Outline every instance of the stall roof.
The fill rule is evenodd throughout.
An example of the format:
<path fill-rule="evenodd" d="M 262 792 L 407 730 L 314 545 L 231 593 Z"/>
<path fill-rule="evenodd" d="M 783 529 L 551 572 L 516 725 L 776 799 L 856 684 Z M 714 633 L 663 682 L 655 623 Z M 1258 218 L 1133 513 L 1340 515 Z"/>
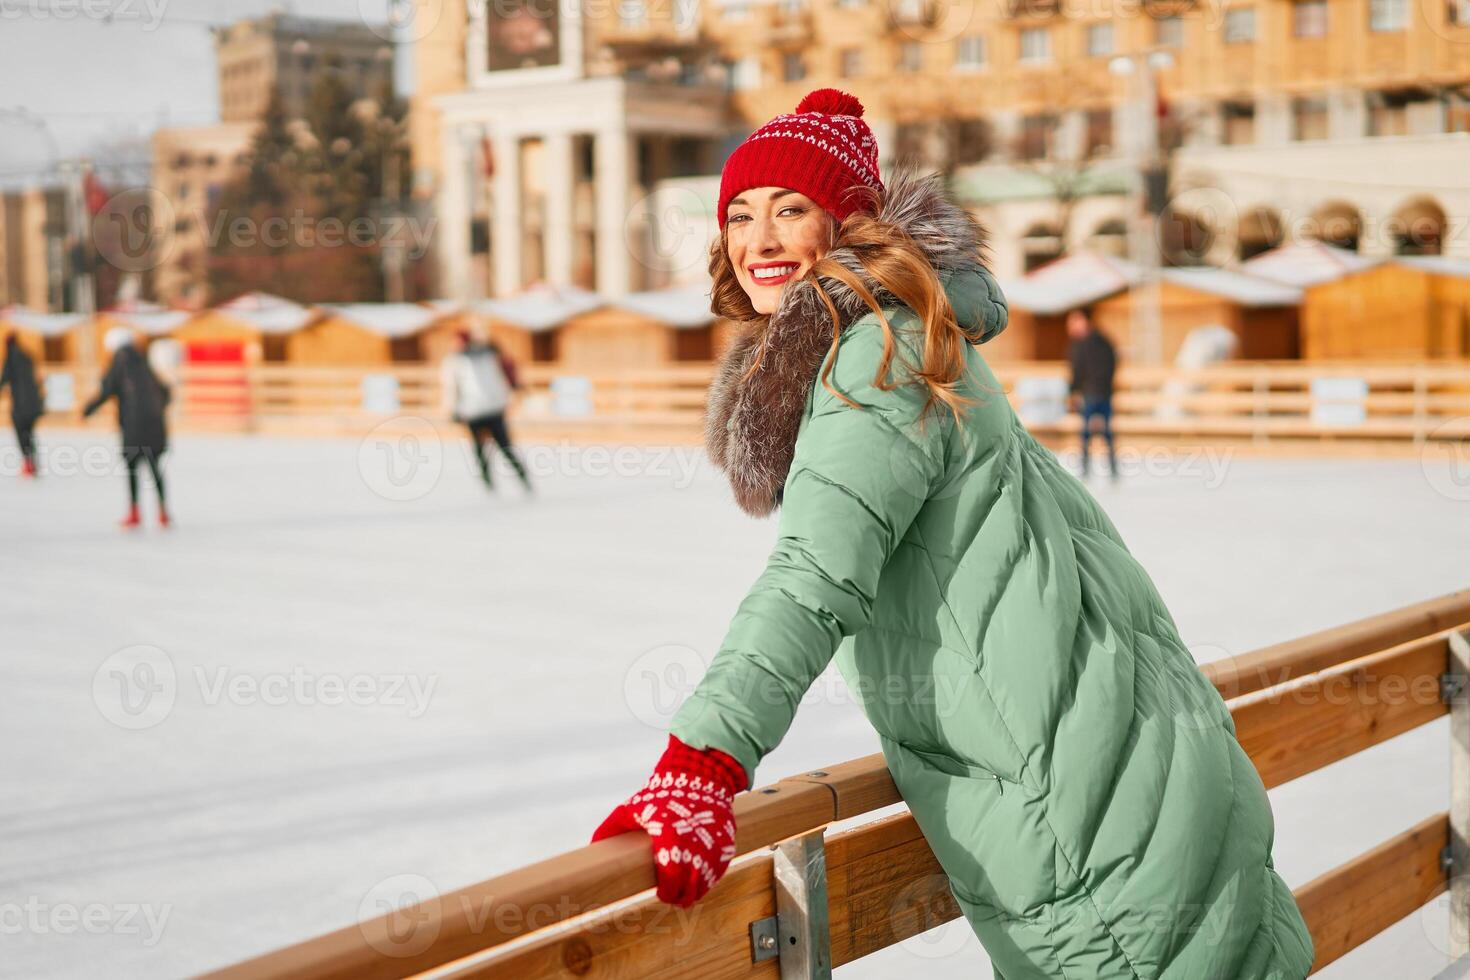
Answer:
<path fill-rule="evenodd" d="M 276 334 L 291 333 L 304 327 L 319 315 L 316 311 L 286 299 L 256 290 L 215 306 L 215 311 L 250 325 L 263 333 Z"/>
<path fill-rule="evenodd" d="M 472 312 L 508 322 L 523 329 L 538 332 L 553 329 L 568 319 L 607 304 L 596 293 L 574 286 L 552 286 L 544 285 L 530 288 L 518 294 L 502 298 L 479 300 L 469 306 Z"/>
<path fill-rule="evenodd" d="M 348 321 L 368 331 L 390 339 L 402 338 L 414 335 L 445 316 L 431 307 L 413 303 L 348 303 L 344 304 L 322 304 L 319 309 Z"/>
<path fill-rule="evenodd" d="M 1061 257 L 1023 276 L 1000 283 L 1010 307 L 1041 315 L 1055 315 L 1080 307 L 1120 292 L 1139 281 L 1139 268 L 1126 260 L 1083 251 Z"/>
<path fill-rule="evenodd" d="M 1241 271 L 1287 285 L 1302 288 L 1335 280 L 1381 263 L 1381 259 L 1363 256 L 1355 252 L 1314 241 L 1303 241 L 1277 247 L 1254 257 L 1241 264 Z"/>
<path fill-rule="evenodd" d="M 680 329 L 696 328 L 706 326 L 717 318 L 711 310 L 711 292 L 708 284 L 679 287 L 630 294 L 613 301 L 608 305 L 639 314 Z"/>
<path fill-rule="evenodd" d="M 1441 256 L 1400 256 L 1392 260 L 1438 275 L 1466 278 L 1470 278 L 1470 258 L 1461 258 Z"/>
<path fill-rule="evenodd" d="M 110 310 L 106 315 L 122 324 L 140 331 L 151 336 L 161 336 L 172 332 L 196 314 L 192 311 L 161 309 L 154 310 L 124 311 Z"/>
<path fill-rule="evenodd" d="M 0 321 L 48 337 L 56 337 L 61 336 L 89 319 L 87 315 L 76 313 L 41 313 L 19 306 L 0 309 Z"/>
<path fill-rule="evenodd" d="M 1163 269 L 1160 274 L 1164 280 L 1199 291 L 1223 297 L 1245 307 L 1295 306 L 1301 302 L 1302 289 L 1247 273 L 1212 267 L 1179 267 Z"/>

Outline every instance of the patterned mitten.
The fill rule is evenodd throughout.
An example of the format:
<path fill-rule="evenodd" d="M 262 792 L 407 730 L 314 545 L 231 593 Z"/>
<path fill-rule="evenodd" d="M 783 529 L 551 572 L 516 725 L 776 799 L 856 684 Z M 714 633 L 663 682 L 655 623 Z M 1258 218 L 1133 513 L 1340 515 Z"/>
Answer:
<path fill-rule="evenodd" d="M 694 749 L 670 734 L 668 744 L 645 787 L 618 806 L 595 831 L 591 842 L 640 829 L 651 835 L 659 900 L 672 905 L 688 908 L 704 896 L 725 872 L 735 853 L 735 823 L 732 806 L 735 794 L 747 788 L 744 770 L 738 760 L 717 749 Z"/>

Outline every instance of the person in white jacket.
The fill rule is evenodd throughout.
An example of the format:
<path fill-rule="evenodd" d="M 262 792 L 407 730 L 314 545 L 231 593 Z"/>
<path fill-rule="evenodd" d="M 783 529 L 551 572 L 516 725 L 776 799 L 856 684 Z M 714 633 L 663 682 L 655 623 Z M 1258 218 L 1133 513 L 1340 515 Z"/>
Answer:
<path fill-rule="evenodd" d="M 520 387 L 513 362 L 494 344 L 477 341 L 467 330 L 458 333 L 460 350 L 446 357 L 441 366 L 444 407 L 454 420 L 468 426 L 483 480 L 489 488 L 494 488 L 486 442 L 492 437 L 528 492 L 533 489 L 525 466 L 512 445 L 505 417 L 511 393 Z"/>

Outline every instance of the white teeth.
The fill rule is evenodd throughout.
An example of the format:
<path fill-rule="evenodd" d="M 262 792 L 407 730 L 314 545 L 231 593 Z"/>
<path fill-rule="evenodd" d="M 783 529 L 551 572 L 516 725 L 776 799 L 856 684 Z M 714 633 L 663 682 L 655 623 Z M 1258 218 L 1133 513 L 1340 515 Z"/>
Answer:
<path fill-rule="evenodd" d="M 781 277 L 795 272 L 798 267 L 797 265 L 775 267 L 753 270 L 753 277 L 756 279 L 768 279 Z"/>

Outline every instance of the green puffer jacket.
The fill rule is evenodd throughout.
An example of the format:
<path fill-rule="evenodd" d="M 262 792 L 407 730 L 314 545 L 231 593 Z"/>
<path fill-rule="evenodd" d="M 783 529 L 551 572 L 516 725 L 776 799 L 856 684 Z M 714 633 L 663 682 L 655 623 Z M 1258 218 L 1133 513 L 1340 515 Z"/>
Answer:
<path fill-rule="evenodd" d="M 831 319 L 809 283 L 790 287 L 768 326 L 770 342 L 759 372 L 742 377 L 759 345 L 753 329 L 731 345 L 711 390 L 706 438 L 712 457 L 729 475 L 739 504 L 754 515 L 780 508 L 778 539 L 766 568 L 744 599 L 708 672 L 671 721 L 671 732 L 692 746 L 721 748 L 741 761 L 749 776 L 785 735 L 801 697 L 833 657 L 877 732 L 892 776 L 947 875 L 957 902 L 990 955 L 998 979 L 1299 980 L 1309 973 L 1314 946 L 1290 891 L 1272 867 L 1273 820 L 1264 786 L 1238 741 L 1225 703 L 1195 665 L 1153 583 L 1085 487 L 1022 427 L 976 346 L 965 345 L 974 405 L 959 426 L 942 406 L 920 419 L 926 391 L 909 383 L 884 391 L 872 383 L 885 346 L 882 326 L 836 279 L 825 282 L 846 324 L 835 361 L 830 359 Z M 979 229 L 932 184 L 900 175 L 891 183 L 882 216 L 907 230 L 929 257 L 970 340 L 983 343 L 1005 326 L 1005 299 L 979 261 Z M 898 338 L 890 380 L 902 380 L 901 358 L 918 362 L 918 318 L 886 293 L 879 295 Z M 818 373 L 830 364 L 832 385 L 866 407 L 853 409 L 825 390 Z M 830 255 L 861 274 L 856 258 L 838 250 Z"/>

